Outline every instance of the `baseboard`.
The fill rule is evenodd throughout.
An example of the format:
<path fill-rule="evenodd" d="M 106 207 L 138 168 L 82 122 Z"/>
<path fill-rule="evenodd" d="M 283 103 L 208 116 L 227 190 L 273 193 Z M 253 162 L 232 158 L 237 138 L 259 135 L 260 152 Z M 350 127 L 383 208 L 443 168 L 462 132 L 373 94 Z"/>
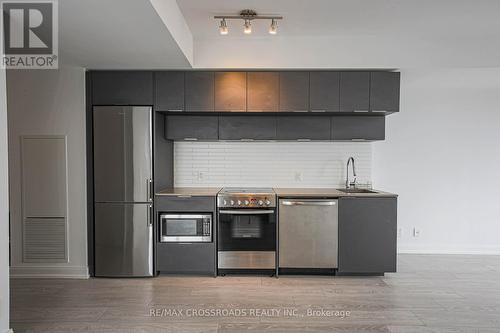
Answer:
<path fill-rule="evenodd" d="M 500 246 L 469 245 L 459 245 L 453 246 L 447 245 L 425 244 L 414 245 L 406 244 L 399 244 L 398 247 L 398 254 L 426 254 L 459 255 L 500 255 Z"/>
<path fill-rule="evenodd" d="M 84 279 L 88 279 L 89 277 L 88 267 L 84 266 L 61 266 L 39 265 L 35 266 L 31 265 L 30 266 L 25 265 L 21 266 L 10 266 L 10 277 L 13 278 L 65 278 Z"/>

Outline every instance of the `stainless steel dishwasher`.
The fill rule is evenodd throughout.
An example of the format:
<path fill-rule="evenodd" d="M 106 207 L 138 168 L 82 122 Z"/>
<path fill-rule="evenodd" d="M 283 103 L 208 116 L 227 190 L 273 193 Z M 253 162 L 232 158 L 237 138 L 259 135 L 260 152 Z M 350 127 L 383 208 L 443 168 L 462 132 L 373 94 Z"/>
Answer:
<path fill-rule="evenodd" d="M 327 268 L 332 269 L 338 267 L 338 200 L 332 199 L 279 199 L 279 268 Z"/>

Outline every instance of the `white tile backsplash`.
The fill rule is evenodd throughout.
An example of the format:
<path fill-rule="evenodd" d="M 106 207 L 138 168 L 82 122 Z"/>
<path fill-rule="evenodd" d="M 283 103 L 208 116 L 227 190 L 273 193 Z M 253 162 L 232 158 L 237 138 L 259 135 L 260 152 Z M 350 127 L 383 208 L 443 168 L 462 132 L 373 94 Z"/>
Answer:
<path fill-rule="evenodd" d="M 372 145 L 368 142 L 174 142 L 174 182 L 177 187 L 233 186 L 307 187 L 337 187 L 345 185 L 346 160 L 351 156 L 355 157 L 358 182 L 362 183 L 371 182 L 372 154 Z"/>

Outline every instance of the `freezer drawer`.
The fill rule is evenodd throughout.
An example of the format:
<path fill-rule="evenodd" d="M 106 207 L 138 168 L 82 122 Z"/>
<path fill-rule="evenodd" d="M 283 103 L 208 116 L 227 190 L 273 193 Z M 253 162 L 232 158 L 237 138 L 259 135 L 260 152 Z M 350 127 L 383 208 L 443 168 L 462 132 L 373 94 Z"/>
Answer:
<path fill-rule="evenodd" d="M 279 199 L 279 268 L 338 268 L 338 201 L 326 199 Z"/>
<path fill-rule="evenodd" d="M 130 204 L 108 203 L 95 203 L 95 276 L 100 277 L 132 277 L 153 276 L 153 229 L 151 217 L 151 204 Z"/>

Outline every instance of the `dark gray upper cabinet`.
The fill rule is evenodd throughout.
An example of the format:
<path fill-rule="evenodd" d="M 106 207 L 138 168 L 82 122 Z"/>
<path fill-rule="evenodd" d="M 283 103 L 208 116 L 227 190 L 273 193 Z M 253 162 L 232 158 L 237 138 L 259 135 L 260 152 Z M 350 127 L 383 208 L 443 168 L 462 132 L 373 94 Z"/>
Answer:
<path fill-rule="evenodd" d="M 214 72 L 196 71 L 189 71 L 185 73 L 185 109 L 189 112 L 201 112 L 214 111 Z"/>
<path fill-rule="evenodd" d="M 219 116 L 219 140 L 242 140 L 246 139 L 259 140 L 271 140 L 276 138 L 276 117 L 272 116 L 256 116 L 247 115 L 243 116 Z"/>
<path fill-rule="evenodd" d="M 153 73 L 145 71 L 97 71 L 92 73 L 92 105 L 153 105 Z"/>
<path fill-rule="evenodd" d="M 397 214 L 397 198 L 340 198 L 339 203 L 339 273 L 373 273 L 396 272 Z"/>
<path fill-rule="evenodd" d="M 377 116 L 369 116 L 335 116 L 331 117 L 332 121 L 331 127 L 332 129 L 332 140 L 385 140 L 385 118 L 383 115 Z"/>
<path fill-rule="evenodd" d="M 286 112 L 303 112 L 309 110 L 309 72 L 280 72 L 280 93 L 279 98 L 280 102 L 279 111 Z"/>
<path fill-rule="evenodd" d="M 400 72 L 371 72 L 370 97 L 370 108 L 372 112 L 399 112 L 400 92 Z"/>
<path fill-rule="evenodd" d="M 310 110 L 318 112 L 336 112 L 340 110 L 340 72 L 330 72 L 310 72 Z"/>
<path fill-rule="evenodd" d="M 370 108 L 369 102 L 370 94 L 370 72 L 341 72 L 340 81 L 340 112 L 368 112 Z"/>
<path fill-rule="evenodd" d="M 246 97 L 247 91 L 246 80 L 247 82 L 246 72 L 215 72 L 215 111 L 246 112 Z"/>
<path fill-rule="evenodd" d="M 159 72 L 155 72 L 155 110 L 164 111 L 178 111 L 176 112 L 184 111 L 185 107 L 184 102 L 185 73 L 182 71 L 161 71 Z"/>
<path fill-rule="evenodd" d="M 218 116 L 194 116 L 180 115 L 178 116 L 170 115 L 165 117 L 165 137 L 170 140 L 218 140 Z"/>
<path fill-rule="evenodd" d="M 277 112 L 279 109 L 279 73 L 275 72 L 247 72 L 247 112 Z"/>
<path fill-rule="evenodd" d="M 330 140 L 331 130 L 329 118 L 325 116 L 277 116 L 277 140 L 298 140 L 302 139 L 315 140 Z"/>

